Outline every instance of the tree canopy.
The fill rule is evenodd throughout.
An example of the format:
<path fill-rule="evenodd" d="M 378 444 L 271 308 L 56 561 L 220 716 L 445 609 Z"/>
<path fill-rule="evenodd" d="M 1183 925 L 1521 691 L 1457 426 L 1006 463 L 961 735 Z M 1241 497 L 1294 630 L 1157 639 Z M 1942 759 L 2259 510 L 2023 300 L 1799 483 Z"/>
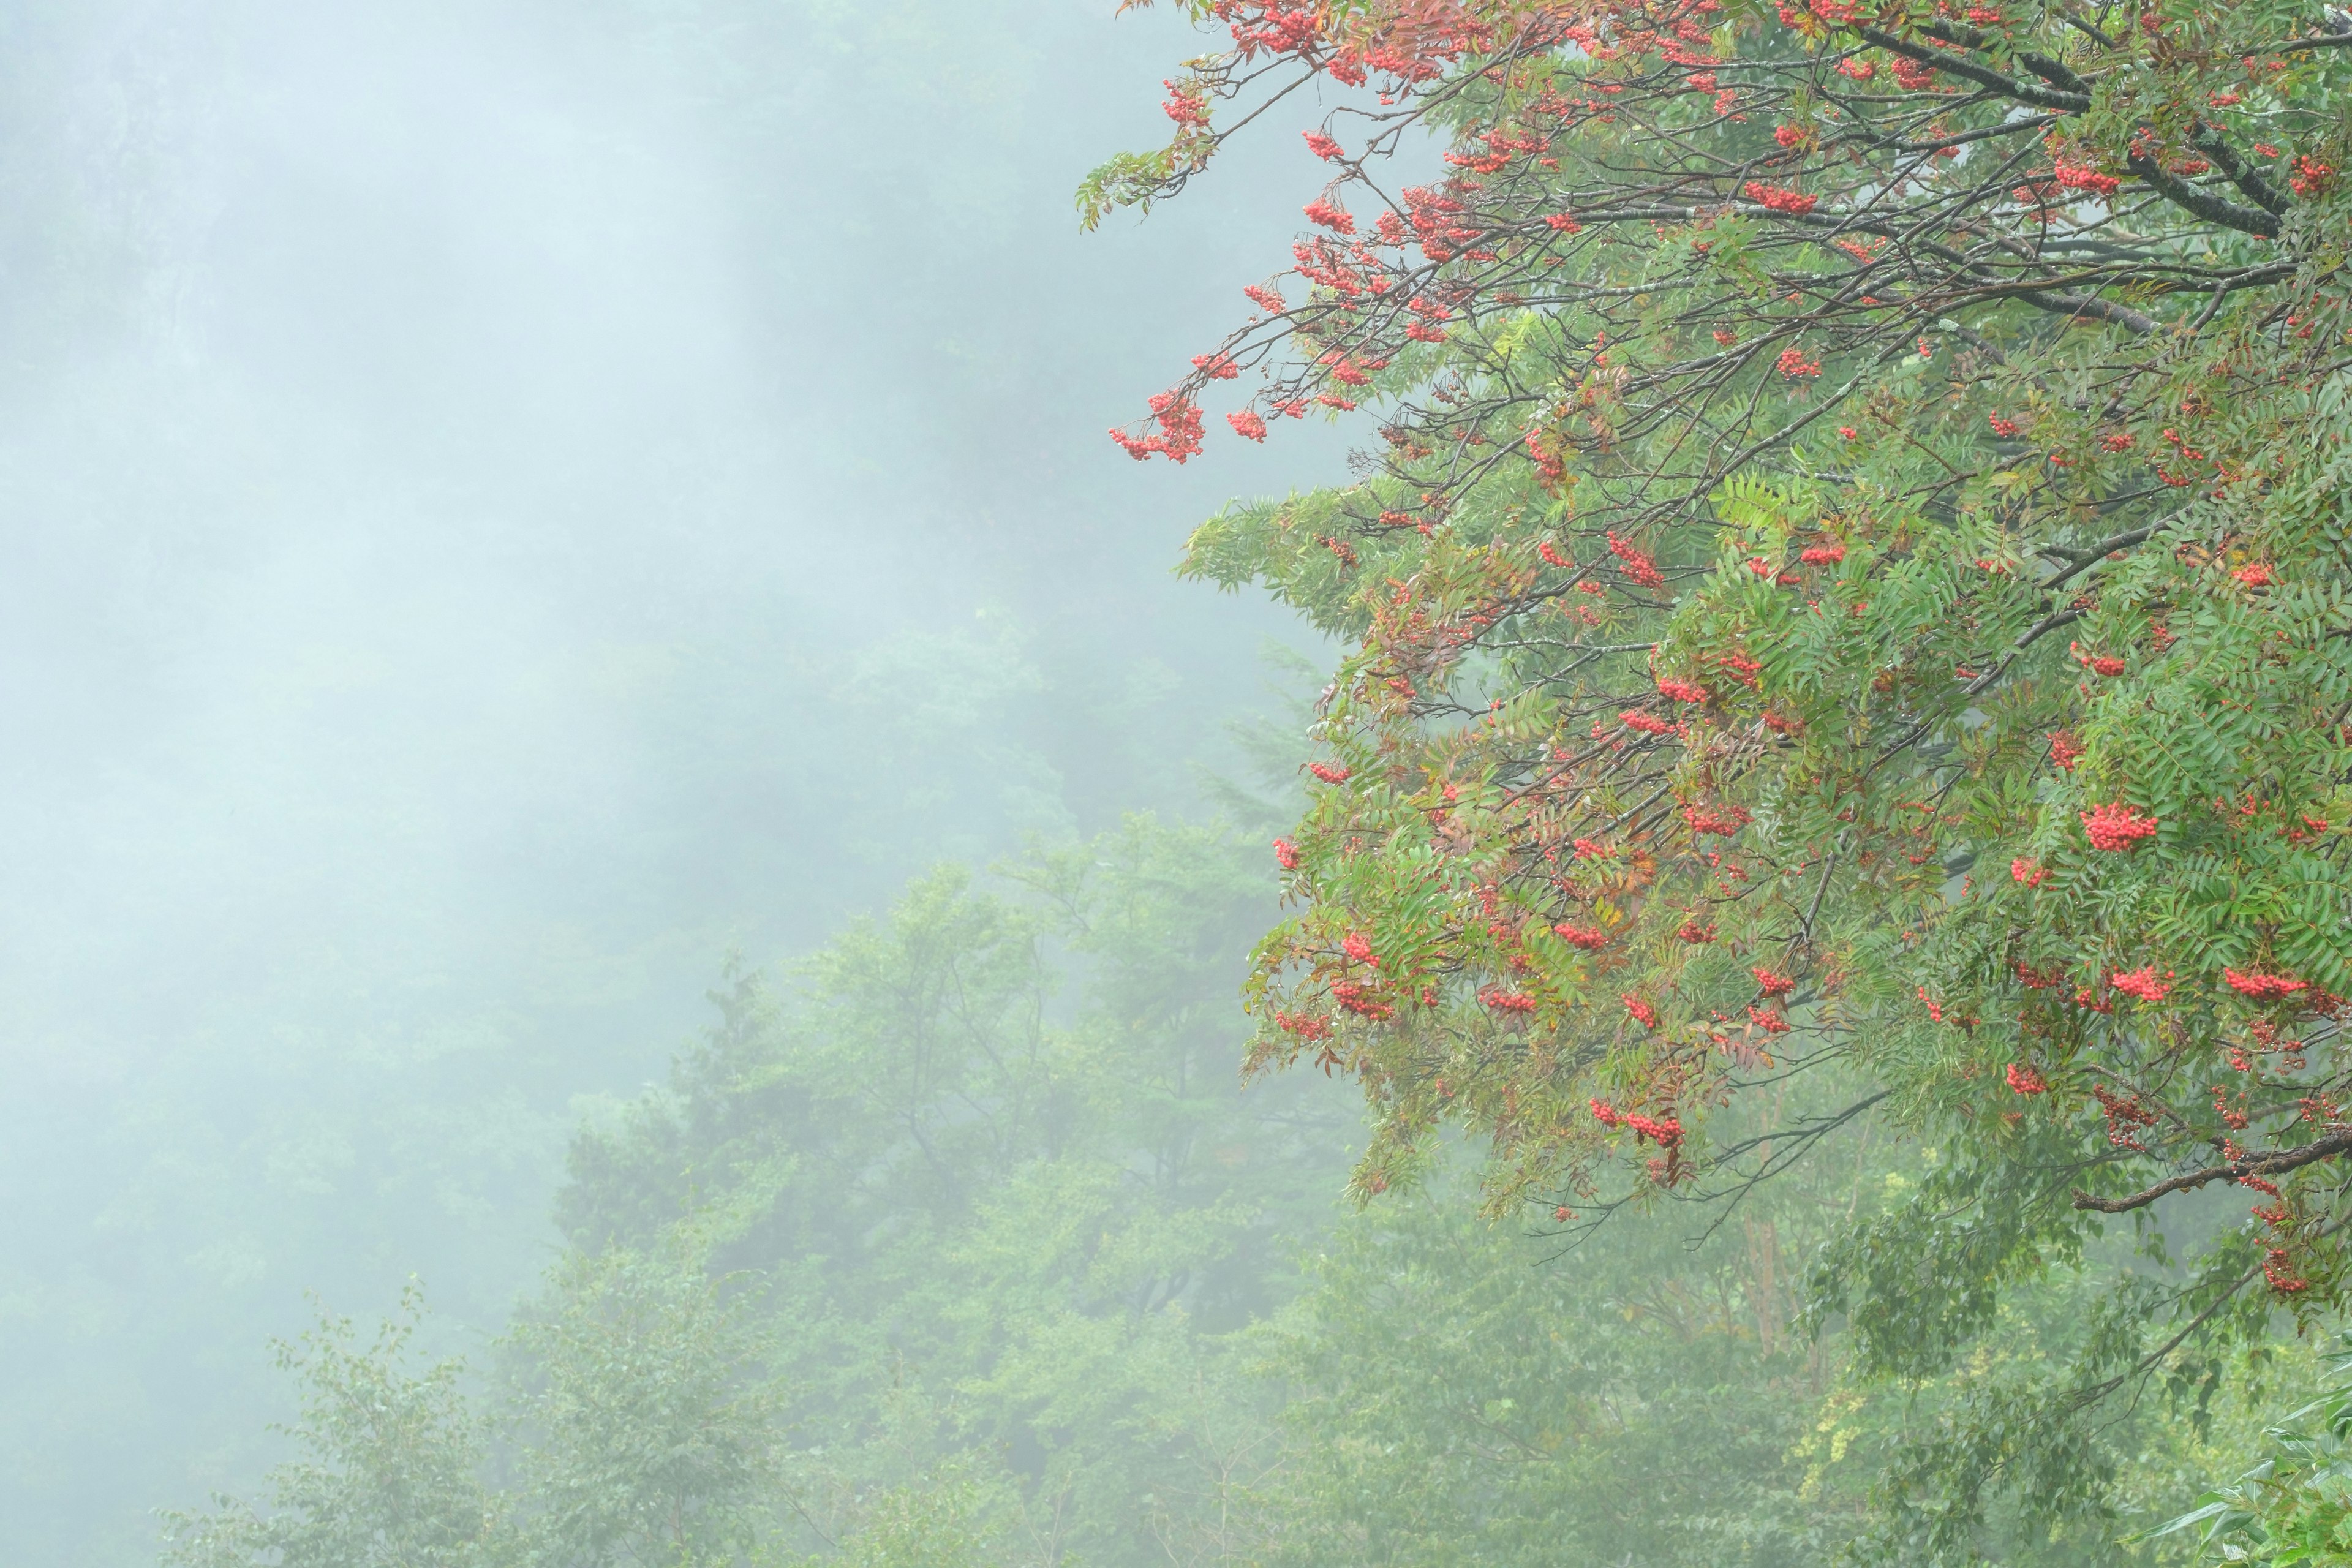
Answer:
<path fill-rule="evenodd" d="M 1818 1308 L 1853 1321 L 1866 1362 L 1907 1376 L 1951 1366 L 2016 1282 L 2092 1245 L 2113 1214 L 2146 1219 L 2151 1265 L 2116 1276 L 2076 1352 L 1935 1463 L 1990 1474 L 2056 1452 L 2067 1417 L 2154 1376 L 2195 1385 L 2216 1346 L 2341 1298 L 2344 1174 L 2352 693 L 2347 279 L 2352 18 L 2304 5 L 1866 4 L 1845 0 L 1386 0 L 1347 7 L 1202 0 L 1190 11 L 1225 37 L 1170 86 L 1171 142 L 1098 170 L 1079 197 L 1088 216 L 1172 195 L 1270 103 L 1309 88 L 1339 98 L 1306 150 L 1328 173 L 1286 272 L 1246 288 L 1255 312 L 1117 439 L 1137 458 L 1192 457 L 1226 384 L 1256 381 L 1223 423 L 1251 441 L 1307 413 L 1377 409 L 1378 437 L 1349 485 L 1227 510 L 1193 535 L 1185 570 L 1228 587 L 1262 584 L 1348 647 L 1322 700 L 1310 805 L 1276 848 L 1296 910 L 1260 944 L 1250 988 L 1260 1069 L 1305 1060 L 1359 1079 L 1377 1117 L 1360 1193 L 1409 1179 L 1451 1122 L 1492 1139 L 1491 1209 L 1527 1205 L 1570 1233 L 1625 1205 L 1740 1196 L 1864 1106 L 1883 1107 L 1950 1152 L 1913 1199 L 1850 1237 L 1823 1267 Z M 1832 1068 L 1854 1087 L 1777 1127 L 1719 1123 L 1726 1107 Z M 2217 1222 L 2210 1195 L 2234 1185 L 2243 1223 Z M 1443 174 L 1405 184 L 1433 142 Z"/>

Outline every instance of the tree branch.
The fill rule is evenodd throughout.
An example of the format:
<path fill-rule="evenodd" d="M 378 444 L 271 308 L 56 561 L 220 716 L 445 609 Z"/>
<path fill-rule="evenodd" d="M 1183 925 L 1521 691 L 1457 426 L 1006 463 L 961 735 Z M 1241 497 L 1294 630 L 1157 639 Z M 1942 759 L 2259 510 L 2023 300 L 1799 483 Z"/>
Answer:
<path fill-rule="evenodd" d="M 2287 198 L 2272 186 L 2257 168 L 2243 159 L 2213 125 L 2202 124 L 2191 139 L 2190 144 L 2208 157 L 2247 196 L 2274 216 L 2284 216 L 2291 204 Z"/>
<path fill-rule="evenodd" d="M 2168 200 L 2205 221 L 2274 240 L 2280 232 L 2280 224 L 2273 212 L 2247 207 L 2208 194 L 2160 167 L 2153 158 L 2133 152 L 2125 159 L 2127 170 Z"/>
<path fill-rule="evenodd" d="M 2315 35 L 2270 47 L 2270 52 L 2276 53 L 2330 47 L 2352 47 L 2352 30 L 2341 33 Z"/>
<path fill-rule="evenodd" d="M 2158 522 L 2119 533 L 2079 552 L 2062 552 L 2053 549 L 2048 552 L 2061 555 L 2071 563 L 2042 584 L 2045 590 L 2055 590 L 2089 567 L 2111 554 L 2144 542 L 2173 518 L 2168 516 Z M 2021 640 L 2020 648 L 2026 645 Z"/>
<path fill-rule="evenodd" d="M 2142 312 L 2091 296 L 2070 292 L 2056 293 L 2039 289 L 2018 289 L 2012 296 L 2020 300 L 2055 314 L 2105 321 L 2123 327 L 2144 337 L 2160 331 L 2161 323 Z"/>
<path fill-rule="evenodd" d="M 1855 32 L 1868 42 L 1924 65 L 1969 80 L 2015 100 L 2041 108 L 2065 110 L 2086 110 L 2092 103 L 2090 93 L 2040 87 L 2008 77 L 1996 70 L 1914 43 L 1877 27 L 1857 26 Z"/>
<path fill-rule="evenodd" d="M 2117 1215 L 2147 1206 L 2170 1193 L 2194 1189 L 2213 1182 L 2284 1173 L 2352 1151 L 2352 1131 L 2334 1132 L 2299 1149 L 2265 1152 L 2221 1165 L 2175 1176 L 2137 1194 L 2119 1199 L 2104 1199 L 2077 1189 L 2073 1194 L 2074 1208 Z"/>

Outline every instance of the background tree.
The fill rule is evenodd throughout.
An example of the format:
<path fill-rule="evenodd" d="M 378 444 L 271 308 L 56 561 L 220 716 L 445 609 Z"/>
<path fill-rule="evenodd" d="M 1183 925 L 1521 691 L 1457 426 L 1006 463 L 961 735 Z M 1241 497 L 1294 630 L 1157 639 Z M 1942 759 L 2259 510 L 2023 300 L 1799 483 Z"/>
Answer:
<path fill-rule="evenodd" d="M 1230 1005 L 1248 933 L 1270 909 L 1265 870 L 1228 833 L 1138 819 L 1091 842 L 1025 856 L 990 886 L 954 868 L 920 880 L 884 919 L 854 925 L 779 985 L 747 975 L 722 998 L 722 1025 L 680 1064 L 673 1089 L 579 1142 L 561 1217 L 579 1248 L 646 1247 L 682 1223 L 708 1231 L 715 1266 L 764 1276 L 790 1488 L 803 1502 L 776 1535 L 790 1549 L 892 1563 L 923 1552 L 999 1562 L 1148 1563 L 1216 1534 L 1223 1479 L 1275 1455 L 1267 1390 L 1248 1379 L 1229 1337 L 1296 1290 L 1295 1253 L 1328 1227 L 1354 1131 L 1343 1114 L 1311 1107 L 1305 1084 L 1244 1096 L 1235 1076 L 1244 1031 Z"/>
<path fill-rule="evenodd" d="M 302 1338 L 276 1346 L 278 1366 L 296 1377 L 303 1390 L 302 1422 L 289 1430 L 299 1455 L 271 1472 L 266 1508 L 219 1499 L 213 1512 L 166 1515 L 163 1562 L 173 1568 L 242 1568 L 263 1562 L 282 1568 L 470 1568 L 504 1562 L 502 1519 L 483 1478 L 485 1435 L 461 1388 L 462 1366 L 449 1360 L 411 1371 L 409 1346 L 424 1310 L 421 1293 L 412 1288 L 403 1300 L 401 1314 L 362 1346 L 348 1320 L 327 1318 Z"/>
<path fill-rule="evenodd" d="M 762 1537 L 765 1512 L 788 1495 L 780 1484 L 776 1390 L 764 1373 L 763 1321 L 746 1280 L 709 1274 L 696 1228 L 681 1226 L 645 1251 L 619 1248 L 570 1255 L 553 1272 L 546 1302 L 520 1324 L 509 1342 L 522 1366 L 508 1417 L 521 1439 L 515 1467 L 522 1521 L 521 1560 L 546 1568 L 604 1568 L 616 1564 L 725 1568 Z"/>

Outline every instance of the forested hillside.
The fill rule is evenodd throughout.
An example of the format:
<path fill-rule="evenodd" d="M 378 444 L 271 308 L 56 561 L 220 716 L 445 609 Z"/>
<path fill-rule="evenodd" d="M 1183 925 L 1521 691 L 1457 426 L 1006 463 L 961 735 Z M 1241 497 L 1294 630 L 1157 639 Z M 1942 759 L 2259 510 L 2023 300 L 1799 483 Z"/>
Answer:
<path fill-rule="evenodd" d="M 734 973 L 714 996 L 719 1019 L 663 1090 L 577 1140 L 557 1217 L 572 1246 L 505 1340 L 469 1368 L 426 1364 L 405 1338 L 332 1321 L 283 1356 L 305 1394 L 304 1458 L 250 1501 L 171 1521 L 173 1565 L 843 1562 L 897 1565 L 1097 1564 L 1813 1563 L 1849 1551 L 1910 1556 L 1886 1525 L 1905 1509 L 1979 1510 L 1978 1546 L 1998 1562 L 2125 1561 L 2114 1536 L 2186 1507 L 2209 1474 L 2242 1467 L 2263 1384 L 2163 1396 L 1966 1499 L 1951 1495 L 1949 1448 L 2053 1361 L 2078 1352 L 2100 1299 L 2137 1264 L 2126 1239 L 2015 1293 L 1966 1365 L 1890 1376 L 1822 1304 L 1867 1234 L 1944 1172 L 1947 1156 L 1884 1116 L 1858 1116 L 1734 1210 L 1671 1204 L 1571 1240 L 1478 1217 L 1470 1150 L 1438 1155 L 1423 1188 L 1353 1209 L 1336 1201 L 1363 1133 L 1321 1074 L 1241 1087 L 1244 1022 L 1231 1002 L 1247 938 L 1271 910 L 1262 838 L 1137 818 L 1095 842 L 1034 853 L 986 878 L 943 868 L 784 974 Z M 2312 1376 L 2310 1352 L 2287 1350 L 2272 1382 Z"/>

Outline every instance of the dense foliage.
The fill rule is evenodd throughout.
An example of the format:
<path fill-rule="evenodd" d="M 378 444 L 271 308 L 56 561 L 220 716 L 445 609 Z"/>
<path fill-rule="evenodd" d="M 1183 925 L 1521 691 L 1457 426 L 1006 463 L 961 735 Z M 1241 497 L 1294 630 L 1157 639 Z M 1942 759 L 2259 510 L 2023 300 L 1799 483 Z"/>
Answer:
<path fill-rule="evenodd" d="M 913 889 L 886 923 L 845 933 L 812 963 L 793 1006 L 740 993 L 709 1052 L 685 1067 L 677 1100 L 580 1148 L 563 1217 L 579 1245 L 637 1244 L 701 1208 L 719 1216 L 719 1262 L 772 1273 L 782 1331 L 770 1362 L 783 1384 L 814 1547 L 856 1532 L 888 1498 L 950 1510 L 982 1551 L 1102 1563 L 1152 1561 L 1160 1537 L 1183 1537 L 1257 1424 L 1225 1419 L 1212 1339 L 1273 1308 L 1323 1214 L 1354 1130 L 1332 1111 L 1312 1114 L 1303 1092 L 1244 1096 L 1233 1071 L 1239 1044 L 1230 1000 L 1244 932 L 1265 911 L 1265 886 L 1223 835 L 1138 821 L 1105 838 L 1022 864 L 1011 898 L 983 894 L 950 871 Z"/>
<path fill-rule="evenodd" d="M 2352 1453 L 2347 1453 L 2347 1438 L 2352 1438 L 2352 1356 L 2336 1355 L 2323 1396 L 2263 1433 L 2265 1452 L 2260 1464 L 2235 1481 L 2207 1496 L 2197 1509 L 2161 1528 L 2156 1538 L 2198 1528 L 2209 1556 L 2224 1562 L 2273 1564 L 2341 1563 L 2352 1559 Z"/>
<path fill-rule="evenodd" d="M 1890 1488 L 1933 1489 L 1916 1462 L 2081 1343 L 2089 1309 L 2130 1258 L 2115 1247 L 2014 1298 L 1969 1363 L 1892 1384 L 1874 1374 L 1859 1337 L 1809 1319 L 1808 1271 L 1825 1246 L 1940 1177 L 1942 1155 L 1857 1116 L 1812 1160 L 1725 1215 L 1601 1229 L 1575 1248 L 1475 1216 L 1461 1155 L 1438 1163 L 1427 1188 L 1344 1215 L 1332 1201 L 1360 1137 L 1338 1091 L 1316 1075 L 1238 1090 L 1244 1034 L 1230 991 L 1270 888 L 1236 835 L 1138 821 L 1096 843 L 1029 857 L 990 886 L 950 868 L 918 882 L 883 920 L 850 929 L 779 984 L 739 973 L 716 995 L 719 1020 L 661 1092 L 583 1132 L 558 1217 L 571 1245 L 483 1368 L 430 1356 L 440 1331 L 417 1301 L 372 1341 L 334 1318 L 280 1353 L 305 1394 L 292 1458 L 254 1500 L 170 1521 L 173 1568 L 586 1568 L 590 1565 L 845 1563 L 880 1568 L 1295 1564 L 1805 1564 L 1884 1539 Z M 2210 1473 L 2236 1473 L 2252 1457 L 2244 1403 L 2225 1395 L 2201 1415 L 2152 1402 L 2069 1450 L 2086 1480 L 2055 1510 L 2006 1482 L 1984 1489 L 1978 1543 L 1997 1561 L 2075 1564 L 2119 1557 L 2114 1536 L 2179 1512 Z"/>
<path fill-rule="evenodd" d="M 1307 86 L 1358 89 L 1306 140 L 1330 169 L 1288 273 L 1246 290 L 1257 312 L 1118 440 L 1139 458 L 1196 452 L 1208 394 L 1255 371 L 1264 385 L 1226 421 L 1253 440 L 1283 416 L 1379 405 L 1381 442 L 1349 486 L 1228 510 L 1196 533 L 1187 570 L 1223 584 L 1263 584 L 1352 647 L 1325 695 L 1313 805 L 1277 851 L 1300 909 L 1261 945 L 1253 986 L 1260 1067 L 1308 1059 L 1359 1078 L 1379 1118 L 1362 1191 L 1410 1177 L 1449 1121 L 1492 1137 L 1494 1212 L 1527 1203 L 1572 1231 L 1626 1205 L 1741 1193 L 1853 1110 L 1878 1104 L 1951 1151 L 1916 1200 L 1843 1243 L 1822 1275 L 1823 1310 L 1852 1314 L 1864 1363 L 1895 1377 L 1937 1374 L 1992 1323 L 2006 1287 L 2093 1245 L 2106 1214 L 2142 1215 L 2151 1243 L 2214 1226 L 2176 1193 L 2235 1183 L 2252 1217 L 2103 1295 L 2072 1361 L 1997 1406 L 1895 1491 L 1927 1556 L 1966 1555 L 1983 1479 L 2030 1470 L 2063 1493 L 2087 1410 L 2152 1378 L 2210 1387 L 2218 1346 L 2340 1299 L 2346 1073 L 2352 672 L 2347 280 L 2352 22 L 2303 5 L 1854 4 L 1853 0 L 1391 0 L 1344 7 L 1205 1 L 1191 8 L 1229 38 L 1171 87 L 1171 144 L 1107 165 L 1081 195 L 1094 213 L 1171 194 L 1263 103 Z M 1760 1087 L 1836 1063 L 1856 1095 L 1762 1142 L 1710 1124 Z M 1444 178 L 1402 184 L 1423 132 L 1444 144 Z"/>
<path fill-rule="evenodd" d="M 1223 1341 L 1295 1289 L 1295 1254 L 1326 1226 L 1356 1130 L 1336 1106 L 1315 1115 L 1304 1092 L 1243 1095 L 1232 988 L 1269 889 L 1226 834 L 1135 821 L 1106 837 L 1021 861 L 995 891 L 949 868 L 916 884 L 886 919 L 845 931 L 779 987 L 746 972 L 719 992 L 720 1023 L 677 1067 L 674 1086 L 579 1140 L 558 1220 L 573 1245 L 500 1351 L 487 1400 L 466 1401 L 453 1367 L 409 1370 L 401 1331 L 370 1349 L 336 1323 L 285 1354 L 310 1388 L 301 1459 L 275 1477 L 267 1508 L 232 1504 L 174 1522 L 171 1561 L 198 1568 L 264 1563 L 558 1564 L 799 1561 L 805 1553 L 866 1563 L 1147 1563 L 1213 1527 L 1221 1489 L 1268 1436 L 1267 1405 Z"/>

